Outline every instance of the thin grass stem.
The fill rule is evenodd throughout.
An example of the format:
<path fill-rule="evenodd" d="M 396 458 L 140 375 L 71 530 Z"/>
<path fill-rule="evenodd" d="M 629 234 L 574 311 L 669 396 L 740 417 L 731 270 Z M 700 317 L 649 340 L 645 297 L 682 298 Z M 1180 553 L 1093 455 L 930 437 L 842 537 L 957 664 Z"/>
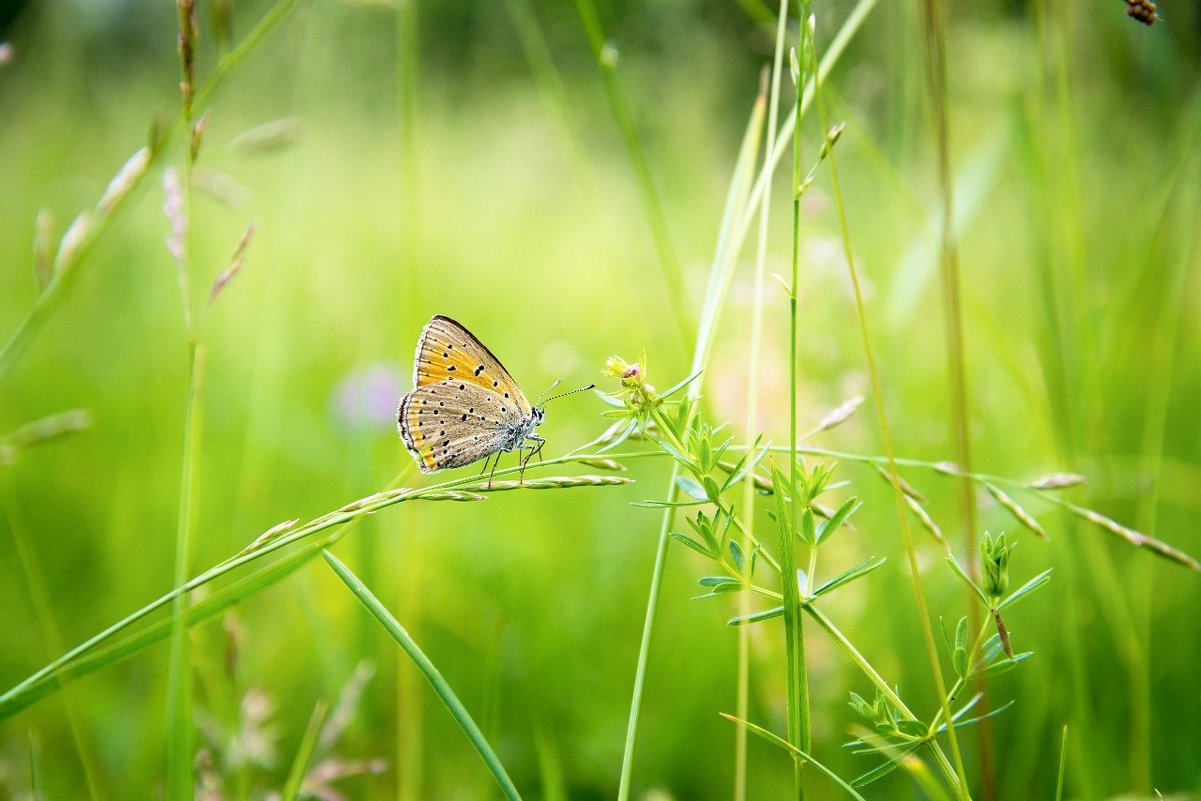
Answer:
<path fill-rule="evenodd" d="M 138 194 L 172 139 L 186 128 L 182 114 L 175 119 L 170 127 L 151 143 L 148 161 L 140 173 L 132 177 L 130 184 L 109 203 L 101 203 L 92 217 L 78 245 L 57 268 L 46 286 L 0 350 L 0 382 L 4 379 L 10 370 L 24 353 L 32 340 L 41 330 L 49 316 L 73 286 L 81 264 L 85 263 L 97 244 L 129 205 L 130 198 Z M 297 0 L 277 0 L 242 41 L 219 61 L 210 75 L 196 92 L 192 102 L 193 108 L 204 108 L 221 85 L 267 38 L 295 7 Z"/>
<path fill-rule="evenodd" d="M 856 312 L 873 391 L 882 440 L 887 458 L 896 509 L 910 570 L 923 637 L 935 684 L 948 724 L 947 732 L 957 779 L 956 791 L 960 798 L 970 799 L 970 792 L 955 730 L 949 709 L 949 705 L 917 561 L 917 557 L 897 468 L 891 435 L 857 268 L 852 247 L 846 211 L 838 175 L 835 149 L 831 148 L 827 158 L 830 170 L 832 194 L 838 214 L 841 237 L 855 299 Z M 821 96 L 819 91 L 816 95 L 819 118 L 823 130 L 830 129 Z M 815 79 L 821 73 L 814 57 Z M 816 80 L 814 85 L 820 88 L 820 81 Z"/>
<path fill-rule="evenodd" d="M 791 280 L 789 290 L 789 453 L 790 485 L 794 495 L 800 486 L 801 460 L 796 448 L 798 421 L 798 343 L 799 331 L 798 308 L 802 138 L 803 94 L 807 79 L 807 49 L 813 47 L 809 0 L 798 0 L 798 46 L 796 52 L 797 78 L 794 88 L 798 122 L 793 128 L 792 212 L 791 249 Z M 781 525 L 781 563 L 786 655 L 787 728 L 789 741 L 802 751 L 811 751 L 810 702 L 799 589 L 797 585 L 796 533 L 799 529 L 800 500 L 794 497 L 790 507 L 791 520 L 788 525 Z M 817 544 L 812 543 L 809 553 L 807 592 L 815 586 L 817 563 Z M 804 796 L 803 761 L 794 760 L 794 781 L 798 798 Z"/>
<path fill-rule="evenodd" d="M 924 0 L 921 4 L 925 40 L 927 75 L 930 90 L 938 168 L 941 220 L 940 257 L 947 362 L 950 381 L 951 431 L 957 461 L 967 472 L 972 469 L 968 386 L 961 302 L 961 275 L 954 219 L 954 182 L 951 169 L 947 96 L 947 75 L 944 15 L 941 0 Z M 976 689 L 981 695 L 981 718 L 978 728 L 977 747 L 982 801 L 991 801 L 997 796 L 987 678 L 983 671 L 975 677 Z M 969 478 L 961 477 L 957 483 L 964 530 L 964 554 L 976 554 L 978 536 L 976 488 Z M 969 595 L 968 611 L 969 623 L 972 628 L 979 627 L 981 620 L 980 609 Z M 968 559 L 968 571 L 973 581 L 979 578 L 978 559 Z"/>
<path fill-rule="evenodd" d="M 752 303 L 747 361 L 745 428 L 747 441 L 755 440 L 758 430 L 759 371 L 762 356 L 763 298 L 772 192 L 763 191 L 756 210 L 759 222 L 754 267 Z M 779 110 L 780 90 L 788 14 L 788 0 L 780 0 L 777 16 L 777 26 L 770 81 L 763 174 L 769 186 L 775 165 L 771 161 L 771 155 L 775 149 Z M 738 633 L 737 664 L 736 718 L 746 720 L 749 712 L 749 629 L 741 626 Z M 750 553 L 754 536 L 755 505 L 757 490 L 753 474 L 748 472 L 743 483 L 742 514 L 743 522 L 743 552 Z M 739 726 L 735 731 L 734 801 L 746 801 L 747 729 Z M 750 597 L 745 593 L 739 593 L 740 616 L 750 614 Z M 795 587 L 795 569 L 781 575 L 786 594 L 789 583 Z M 789 717 L 795 716 L 797 699 L 790 694 L 788 699 Z M 803 795 L 798 766 L 796 776 L 797 793 Z"/>
<path fill-rule="evenodd" d="M 672 243 L 665 215 L 624 89 L 617 74 L 618 54 L 614 46 L 607 40 L 593 0 L 575 0 L 577 8 L 600 72 L 604 89 L 613 115 L 622 134 L 634 171 L 663 275 L 667 284 L 669 300 L 684 343 L 692 342 L 696 334 L 692 311 L 688 306 L 688 294 L 681 265 Z"/>
<path fill-rule="evenodd" d="M 724 216 L 712 265 L 692 360 L 692 374 L 698 374 L 707 366 L 716 329 L 734 267 L 736 254 L 741 248 L 742 236 L 730 236 L 730 221 L 741 215 L 748 195 L 754 157 L 757 152 L 766 108 L 766 89 L 762 86 L 749 119 L 727 197 Z M 632 778 L 633 756 L 640 720 L 642 692 L 647 668 L 669 539 L 673 508 L 664 509 L 655 555 L 636 669 L 618 790 L 618 801 L 628 801 Z M 669 504 L 675 499 L 680 466 L 678 461 L 672 460 L 673 465 L 666 495 Z M 701 380 L 695 380 L 688 387 L 688 402 L 695 403 L 700 394 Z"/>
<path fill-rule="evenodd" d="M 322 556 L 330 567 L 368 611 L 384 628 L 389 635 L 406 653 L 433 689 L 480 756 L 500 788 L 504 797 L 510 801 L 520 801 L 520 795 L 493 749 L 472 717 L 438 669 L 391 613 L 351 570 L 327 549 L 322 551 Z"/>

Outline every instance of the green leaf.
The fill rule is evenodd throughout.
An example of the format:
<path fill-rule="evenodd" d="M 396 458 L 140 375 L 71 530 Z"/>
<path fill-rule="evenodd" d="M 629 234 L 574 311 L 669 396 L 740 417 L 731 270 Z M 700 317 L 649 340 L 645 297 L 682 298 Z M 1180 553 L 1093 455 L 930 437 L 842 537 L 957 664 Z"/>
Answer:
<path fill-rule="evenodd" d="M 970 588 L 974 591 L 984 605 L 991 607 L 991 600 L 979 586 L 974 583 L 953 555 L 948 555 L 946 559 L 947 562 L 958 577 Z"/>
<path fill-rule="evenodd" d="M 708 500 L 669 501 L 648 500 L 643 501 L 631 502 L 631 506 L 642 508 L 667 508 L 690 507 L 695 507 L 708 505 Z"/>
<path fill-rule="evenodd" d="M 713 452 L 712 463 L 710 469 L 720 460 L 733 442 L 733 437 L 728 437 L 715 447 Z"/>
<path fill-rule="evenodd" d="M 165 638 L 170 632 L 172 621 L 168 618 L 156 622 L 145 629 L 107 646 L 80 653 L 51 672 L 37 675 L 0 697 L 0 720 L 9 717 L 76 678 L 116 663 Z M 276 583 L 297 570 L 320 551 L 323 543 L 313 543 L 291 553 L 279 560 L 221 589 L 187 609 L 185 619 L 187 626 L 193 627 L 217 616 L 226 609 Z"/>
<path fill-rule="evenodd" d="M 852 497 L 841 505 L 828 520 L 824 521 L 818 528 L 815 541 L 820 544 L 839 530 L 842 525 L 862 506 L 862 502 L 856 497 Z"/>
<path fill-rule="evenodd" d="M 621 393 L 617 393 L 616 395 L 603 392 L 598 389 L 593 394 L 604 403 L 611 407 L 624 409 L 628 406 L 621 398 Z"/>
<path fill-rule="evenodd" d="M 984 668 L 984 674 L 988 676 L 998 675 L 1012 669 L 1021 662 L 1033 656 L 1033 652 L 1026 652 L 1017 654 L 1011 658 L 1007 657 L 996 661 Z"/>
<path fill-rule="evenodd" d="M 731 468 L 730 475 L 724 485 L 723 490 L 735 485 L 743 480 L 750 471 L 756 469 L 770 450 L 770 445 L 760 445 L 763 438 L 761 433 L 756 439 L 751 448 L 736 465 Z M 746 457 L 752 453 L 757 453 L 751 463 L 746 465 Z M 761 491 L 765 491 L 766 487 L 758 487 Z"/>
<path fill-rule="evenodd" d="M 701 437 L 696 446 L 697 461 L 701 472 L 706 473 L 713 468 L 713 455 L 710 443 L 706 437 Z"/>
<path fill-rule="evenodd" d="M 770 743 L 788 752 L 795 758 L 800 758 L 828 777 L 854 798 L 864 801 L 863 797 L 835 773 L 812 758 L 809 754 L 763 727 L 721 712 L 723 717 L 745 728 Z"/>
<path fill-rule="evenodd" d="M 692 458 L 678 450 L 675 446 L 663 439 L 656 440 L 660 447 L 670 455 L 678 462 L 690 470 L 694 470 L 696 465 Z"/>
<path fill-rule="evenodd" d="M 595 453 L 602 454 L 615 448 L 627 440 L 638 428 L 638 421 L 632 419 L 626 427 L 612 440 L 607 443 Z"/>
<path fill-rule="evenodd" d="M 323 550 L 322 556 L 338 576 L 400 647 L 404 650 L 444 704 L 485 763 L 506 798 L 510 801 L 520 801 L 520 796 L 492 748 L 475 722 L 440 672 L 396 619 L 358 578 L 328 550 Z"/>
<path fill-rule="evenodd" d="M 986 641 L 982 650 L 981 664 L 986 666 L 992 663 L 997 657 L 1003 653 L 1003 646 L 999 634 L 992 634 Z"/>
<path fill-rule="evenodd" d="M 927 725 L 920 720 L 906 719 L 898 719 L 895 723 L 896 730 L 901 734 L 917 738 L 925 738 L 927 734 Z"/>
<path fill-rule="evenodd" d="M 802 529 L 801 530 L 801 537 L 802 541 L 811 544 L 816 542 L 816 536 L 815 517 L 812 508 L 806 507 L 801 516 Z"/>
<path fill-rule="evenodd" d="M 685 545 L 710 559 L 716 559 L 717 555 L 701 544 L 689 537 L 681 533 L 676 532 L 672 532 L 668 535 L 673 539 Z"/>
<path fill-rule="evenodd" d="M 871 557 L 826 582 L 811 594 L 810 599 L 824 595 L 846 584 L 870 573 L 882 566 L 888 560 L 884 557 Z"/>
<path fill-rule="evenodd" d="M 872 783 L 886 776 L 901 767 L 903 758 L 920 748 L 921 743 L 913 743 L 906 746 L 897 746 L 894 751 L 895 757 L 866 772 L 853 780 L 850 784 L 855 787 L 862 787 Z"/>
<path fill-rule="evenodd" d="M 994 717 L 1002 713 L 1014 705 L 1016 701 L 1012 700 L 1006 704 L 993 710 L 986 714 L 960 720 L 959 718 L 966 709 L 960 711 L 956 718 L 955 726 L 957 730 L 964 727 L 971 725 L 985 719 Z M 938 733 L 944 733 L 947 729 L 945 722 L 938 727 Z"/>
<path fill-rule="evenodd" d="M 677 477 L 676 482 L 678 487 L 689 496 L 699 501 L 708 501 L 709 498 L 702 486 L 692 479 L 682 475 Z"/>
<path fill-rule="evenodd" d="M 667 398 L 681 389 L 686 386 L 701 375 L 704 370 L 698 370 L 679 382 L 664 392 L 660 394 L 660 398 Z"/>
<path fill-rule="evenodd" d="M 296 754 L 280 797 L 280 801 L 296 801 L 299 796 L 303 781 L 310 765 L 326 710 L 326 705 L 324 701 L 319 701 L 315 707 Z"/>
<path fill-rule="evenodd" d="M 961 678 L 965 676 L 968 670 L 968 622 L 966 617 L 962 617 L 957 624 L 954 645 L 952 652 L 953 665 L 957 675 Z"/>
<path fill-rule="evenodd" d="M 730 554 L 739 572 L 744 572 L 744 561 L 742 548 L 736 540 L 730 540 L 728 546 Z"/>
<path fill-rule="evenodd" d="M 771 619 L 782 616 L 784 609 L 782 605 L 746 615 L 733 617 L 727 621 L 727 625 L 736 626 L 758 622 Z"/>
<path fill-rule="evenodd" d="M 702 476 L 702 484 L 707 497 L 711 501 L 716 502 L 720 499 L 721 491 L 715 479 L 711 476 L 706 474 Z"/>
<path fill-rule="evenodd" d="M 709 592 L 692 597 L 691 600 L 696 600 L 739 592 L 743 588 L 740 582 L 736 581 L 732 583 L 725 583 L 712 586 Z"/>
<path fill-rule="evenodd" d="M 1049 569 L 1039 574 L 1023 585 L 998 604 L 998 610 L 1003 609 L 1011 605 L 1023 596 L 1048 582 L 1053 569 Z"/>
<path fill-rule="evenodd" d="M 728 576 L 707 576 L 699 579 L 698 582 L 701 586 L 710 587 L 715 587 L 732 584 L 736 586 L 740 586 L 741 582 L 736 578 Z"/>

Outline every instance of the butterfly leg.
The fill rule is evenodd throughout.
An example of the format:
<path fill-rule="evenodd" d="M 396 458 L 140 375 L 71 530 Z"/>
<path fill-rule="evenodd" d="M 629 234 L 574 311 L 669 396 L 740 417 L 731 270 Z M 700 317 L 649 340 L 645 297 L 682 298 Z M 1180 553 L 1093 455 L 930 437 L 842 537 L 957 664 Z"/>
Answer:
<path fill-rule="evenodd" d="M 521 470 L 519 476 L 519 482 L 523 481 L 524 471 L 530 460 L 537 454 L 541 462 L 540 452 L 545 443 L 545 439 L 537 435 L 531 434 L 527 437 L 527 441 L 535 442 L 537 444 L 531 445 L 521 444 L 518 449 L 524 454 L 521 460 Z"/>
<path fill-rule="evenodd" d="M 487 485 L 488 489 L 491 489 L 493 477 L 497 468 L 498 467 L 502 451 L 497 451 L 493 461 L 492 468 L 489 474 Z"/>

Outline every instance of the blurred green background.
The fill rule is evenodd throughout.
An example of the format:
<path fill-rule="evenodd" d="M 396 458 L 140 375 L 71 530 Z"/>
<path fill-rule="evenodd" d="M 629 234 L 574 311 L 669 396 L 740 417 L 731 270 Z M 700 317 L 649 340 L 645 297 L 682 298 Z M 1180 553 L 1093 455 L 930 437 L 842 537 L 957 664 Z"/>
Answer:
<path fill-rule="evenodd" d="M 250 224 L 255 227 L 243 270 L 200 318 L 206 359 L 193 574 L 234 554 L 278 521 L 311 518 L 386 486 L 409 459 L 391 419 L 421 326 L 435 312 L 460 319 L 491 347 L 532 397 L 558 377 L 571 387 L 593 381 L 609 354 L 648 358 L 651 382 L 665 388 L 689 372 L 677 308 L 697 315 L 740 137 L 772 46 L 767 6 L 711 0 L 601 3 L 598 8 L 684 277 L 686 297 L 672 296 L 638 184 L 576 7 L 559 2 L 313 3 L 300 6 L 213 97 L 198 166 L 192 218 L 192 293 L 202 299 Z M 1090 477 L 1070 498 L 1195 554 L 1201 551 L 1201 330 L 1199 8 L 1165 1 L 1163 21 L 1147 29 L 1113 0 L 1087 4 L 984 2 L 949 9 L 950 113 L 974 454 L 980 470 L 1025 479 L 1064 469 Z M 613 798 L 660 514 L 629 504 L 664 494 L 667 462 L 630 463 L 633 486 L 498 495 L 478 504 L 406 504 L 370 519 L 336 548 L 417 638 L 472 712 L 527 798 Z M 0 435 L 64 408 L 90 409 L 91 429 L 0 465 L 0 690 L 11 687 L 55 656 L 171 588 L 187 387 L 187 348 L 160 173 L 184 158 L 178 141 L 76 274 L 71 290 L 0 385 Z M 1034 503 L 1053 540 L 1035 541 L 984 495 L 980 524 L 1020 540 L 1011 568 L 1017 582 L 1053 566 L 1052 584 L 1011 612 L 1016 646 L 1037 656 L 992 683 L 993 702 L 1017 701 L 993 726 L 1000 798 L 1054 798 L 1062 725 L 1069 725 L 1066 798 L 1201 791 L 1198 576 Z M 280 787 L 315 702 L 335 699 L 361 661 L 376 667 L 335 756 L 386 761 L 386 770 L 337 783 L 349 798 L 498 798 L 494 783 L 429 689 L 325 566 L 317 562 L 191 635 L 200 739 L 234 798 Z M 55 240 L 179 104 L 175 9 L 168 2 L 52 0 L 1 6 L 8 62 L 0 66 L 0 335 L 6 340 L 37 298 L 31 246 L 40 209 L 53 212 Z M 933 460 L 953 457 L 939 274 L 936 158 L 917 8 L 883 1 L 868 18 L 825 85 L 832 119 L 847 123 L 836 152 L 898 454 Z M 736 633 L 732 597 L 690 602 L 709 567 L 683 548 L 670 553 L 633 776 L 636 798 L 724 799 L 733 788 L 733 726 Z M 47 798 L 81 798 L 88 792 L 66 705 L 74 706 L 103 798 L 147 798 L 162 792 L 168 653 L 163 643 L 0 722 L 0 798 L 28 792 L 31 741 Z M 844 463 L 838 473 L 867 504 L 828 558 L 831 571 L 883 554 L 889 565 L 831 599 L 825 610 L 923 715 L 936 706 L 888 486 L 870 470 Z M 825 170 L 803 202 L 801 428 L 869 385 Z M 817 755 L 848 778 L 874 764 L 841 748 L 853 719 L 847 693 L 871 688 L 816 629 L 808 638 Z M 733 283 L 704 390 L 706 414 L 743 437 L 753 246 Z M 787 303 L 767 282 L 761 420 L 773 442 L 787 439 Z M 777 620 L 752 632 L 751 719 L 783 731 L 783 636 Z M 552 456 L 593 438 L 608 424 L 592 396 L 553 403 L 541 432 Z M 237 769 L 227 730 L 259 692 L 271 700 L 263 730 L 264 764 Z M 952 626 L 966 608 L 963 590 L 918 530 L 931 611 Z M 751 741 L 749 798 L 789 798 L 792 766 L 773 747 Z M 954 483 L 929 473 L 908 473 L 950 536 L 961 543 Z M 863 453 L 882 452 L 871 405 L 816 444 Z M 788 163 L 778 181 L 767 271 L 789 272 Z M 221 4 L 200 3 L 200 81 L 222 55 Z M 852 7 L 841 2 L 813 4 L 823 50 Z M 236 43 L 270 6 L 240 1 L 228 9 Z M 872 786 L 870 797 L 923 797 L 906 776 Z M 35 613 L 40 581 L 62 641 L 57 647 Z M 32 544 L 37 568 L 16 558 L 16 536 Z M 818 125 L 805 119 L 806 152 L 818 152 Z M 812 777 L 812 798 L 843 797 Z M 272 139 L 245 133 L 276 121 Z"/>

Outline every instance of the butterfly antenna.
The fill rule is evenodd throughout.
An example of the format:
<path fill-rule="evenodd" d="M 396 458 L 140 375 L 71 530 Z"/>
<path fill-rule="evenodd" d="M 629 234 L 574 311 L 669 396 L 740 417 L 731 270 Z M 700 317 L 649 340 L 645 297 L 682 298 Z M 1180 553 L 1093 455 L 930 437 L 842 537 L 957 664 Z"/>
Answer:
<path fill-rule="evenodd" d="M 592 389 L 596 387 L 595 382 L 586 386 L 546 398 L 543 403 L 549 403 L 549 401 Z M 560 382 L 556 382 L 556 384 Z"/>
<path fill-rule="evenodd" d="M 557 379 L 542 393 L 541 393 L 535 401 L 534 405 L 537 405 L 542 402 L 542 398 L 548 393 L 561 383 L 561 379 Z"/>

